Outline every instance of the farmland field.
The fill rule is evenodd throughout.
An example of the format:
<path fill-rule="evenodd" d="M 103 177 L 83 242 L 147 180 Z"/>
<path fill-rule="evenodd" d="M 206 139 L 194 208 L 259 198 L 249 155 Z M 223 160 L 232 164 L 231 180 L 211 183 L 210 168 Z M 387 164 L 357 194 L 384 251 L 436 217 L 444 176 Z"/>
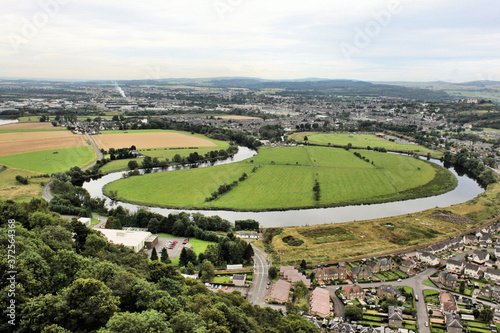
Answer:
<path fill-rule="evenodd" d="M 304 142 L 304 137 L 307 136 L 307 142 L 319 145 L 327 145 L 329 144 L 337 146 L 345 146 L 351 143 L 353 148 L 381 147 L 388 150 L 413 152 L 417 152 L 421 154 L 432 153 L 436 153 L 436 152 L 422 146 L 409 144 L 400 144 L 384 139 L 378 137 L 372 134 L 367 135 L 359 134 L 335 133 L 325 133 L 303 132 L 291 135 L 288 139 L 293 139 L 299 142 Z"/>
<path fill-rule="evenodd" d="M 138 130 L 134 131 L 120 131 L 118 134 L 117 131 L 103 131 L 103 134 L 92 136 L 98 147 L 107 150 L 110 148 L 123 148 L 135 145 L 137 149 L 159 148 L 170 147 L 217 147 L 217 144 L 207 139 L 200 135 L 190 135 L 179 132 L 171 131 L 145 131 Z"/>
<path fill-rule="evenodd" d="M 44 150 L 26 153 L 4 156 L 0 156 L 0 163 L 12 168 L 16 168 L 35 172 L 51 174 L 51 173 L 69 170 L 72 166 L 78 166 L 82 167 L 88 165 L 96 158 L 95 153 L 90 146 L 78 146 L 80 147 L 65 148 Z"/>
<path fill-rule="evenodd" d="M 116 181 L 107 185 L 104 189 L 105 193 L 118 190 L 118 199 L 140 204 L 183 208 L 246 210 L 256 211 L 267 210 L 298 209 L 308 207 L 325 207 L 366 203 L 384 202 L 425 196 L 448 191 L 456 186 L 456 180 L 448 170 L 424 161 L 404 156 L 366 151 L 358 151 L 364 159 L 354 156 L 356 151 L 325 147 L 298 147 L 270 148 L 260 148 L 258 155 L 249 160 L 236 163 L 212 167 L 144 175 Z M 212 201 L 204 200 L 224 184 L 229 184 L 238 180 L 237 186 Z M 313 189 L 316 179 L 320 185 L 320 196 L 316 199 Z M 244 172 L 249 176 L 246 180 L 238 181 Z M 151 188 L 159 189 L 152 193 Z"/>
<path fill-rule="evenodd" d="M 200 156 L 211 151 L 225 149 L 229 148 L 229 143 L 222 141 L 210 139 L 202 135 L 196 134 L 193 135 L 186 132 L 178 132 L 159 130 L 134 130 L 133 133 L 138 133 L 143 135 L 148 134 L 156 134 L 161 133 L 166 134 L 170 133 L 183 135 L 188 138 L 194 137 L 194 138 L 210 142 L 211 146 L 203 146 L 195 147 L 182 145 L 178 147 L 168 147 L 166 146 L 140 149 L 137 144 L 133 143 L 137 147 L 139 152 L 143 155 L 152 157 L 152 158 L 156 157 L 162 160 L 169 159 L 167 160 L 172 160 L 175 155 L 178 154 L 182 157 L 187 157 L 191 153 L 197 152 Z M 109 162 L 100 169 L 104 173 L 108 173 L 117 171 L 128 170 L 128 162 L 133 159 L 123 159 Z M 104 135 L 108 135 L 111 133 L 116 133 L 116 131 L 103 131 Z M 154 143 L 154 136 L 150 136 L 151 142 Z M 121 144 L 117 147 L 112 148 L 120 148 L 126 146 Z M 141 163 L 142 159 L 136 159 L 139 164 Z"/>
<path fill-rule="evenodd" d="M 53 149 L 86 146 L 88 145 L 86 135 L 76 135 L 66 130 L 63 131 L 43 131 L 29 132 L 29 134 L 22 132 L 16 132 L 0 133 L 0 156 L 40 151 L 44 150 Z"/>
<path fill-rule="evenodd" d="M 39 122 L 37 123 L 18 123 L 3 125 L 0 126 L 0 132 L 6 132 L 27 131 L 67 131 L 66 128 L 60 127 L 54 127 L 51 123 L 43 122 Z"/>

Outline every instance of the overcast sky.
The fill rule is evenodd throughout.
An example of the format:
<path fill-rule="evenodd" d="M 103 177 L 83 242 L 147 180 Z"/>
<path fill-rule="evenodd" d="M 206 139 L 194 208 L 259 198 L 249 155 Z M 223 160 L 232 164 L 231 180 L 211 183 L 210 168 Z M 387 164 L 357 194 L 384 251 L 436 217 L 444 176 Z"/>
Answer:
<path fill-rule="evenodd" d="M 148 79 L 183 77 L 245 76 L 272 79 L 289 79 L 313 77 L 381 81 L 428 81 L 441 80 L 455 82 L 478 80 L 500 80 L 500 2 L 496 0 L 413 0 L 409 1 L 375 0 L 300 0 L 35 0 L 0 0 L 0 77 L 83 79 Z"/>

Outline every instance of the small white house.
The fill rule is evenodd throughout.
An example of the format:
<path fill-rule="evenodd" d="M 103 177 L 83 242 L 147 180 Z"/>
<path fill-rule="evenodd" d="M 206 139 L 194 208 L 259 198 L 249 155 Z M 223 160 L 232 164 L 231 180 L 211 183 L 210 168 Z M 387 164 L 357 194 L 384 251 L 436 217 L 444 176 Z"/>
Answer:
<path fill-rule="evenodd" d="M 91 225 L 91 218 L 87 218 L 81 217 L 77 220 L 87 227 L 90 227 Z"/>

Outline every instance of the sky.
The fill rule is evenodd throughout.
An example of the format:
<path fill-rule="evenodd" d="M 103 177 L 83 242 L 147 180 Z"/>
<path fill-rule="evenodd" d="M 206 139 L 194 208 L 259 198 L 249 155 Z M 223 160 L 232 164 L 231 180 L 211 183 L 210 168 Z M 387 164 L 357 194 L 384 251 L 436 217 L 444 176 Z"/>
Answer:
<path fill-rule="evenodd" d="M 500 2 L 495 0 L 313 0 L 133 0 L 0 0 L 0 77 L 88 80 L 114 80 L 240 76 L 270 79 L 298 79 L 311 77 L 376 81 L 437 81 L 462 82 L 478 80 L 500 80 Z"/>

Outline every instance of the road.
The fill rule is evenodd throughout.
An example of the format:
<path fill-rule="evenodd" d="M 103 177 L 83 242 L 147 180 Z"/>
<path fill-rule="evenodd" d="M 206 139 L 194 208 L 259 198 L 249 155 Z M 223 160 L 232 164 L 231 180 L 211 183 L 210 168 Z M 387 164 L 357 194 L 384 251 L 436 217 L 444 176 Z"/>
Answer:
<path fill-rule="evenodd" d="M 265 297 L 267 296 L 267 292 L 271 289 L 267 289 L 267 283 L 270 281 L 268 277 L 268 272 L 269 266 L 266 259 L 268 255 L 260 249 L 252 245 L 254 252 L 254 275 L 251 287 L 249 293 L 249 301 L 254 304 L 261 306 L 265 306 Z"/>
<path fill-rule="evenodd" d="M 92 146 L 94 150 L 97 155 L 97 159 L 93 163 L 88 166 L 84 168 L 82 168 L 82 171 L 84 171 L 91 168 L 95 165 L 97 160 L 99 160 L 103 159 L 103 155 L 101 151 L 100 151 L 92 138 L 89 134 L 85 134 L 91 143 Z M 52 180 L 49 182 L 43 187 L 42 192 L 42 198 L 47 201 L 49 202 L 51 201 L 53 197 L 50 192 L 50 185 L 52 182 Z"/>

